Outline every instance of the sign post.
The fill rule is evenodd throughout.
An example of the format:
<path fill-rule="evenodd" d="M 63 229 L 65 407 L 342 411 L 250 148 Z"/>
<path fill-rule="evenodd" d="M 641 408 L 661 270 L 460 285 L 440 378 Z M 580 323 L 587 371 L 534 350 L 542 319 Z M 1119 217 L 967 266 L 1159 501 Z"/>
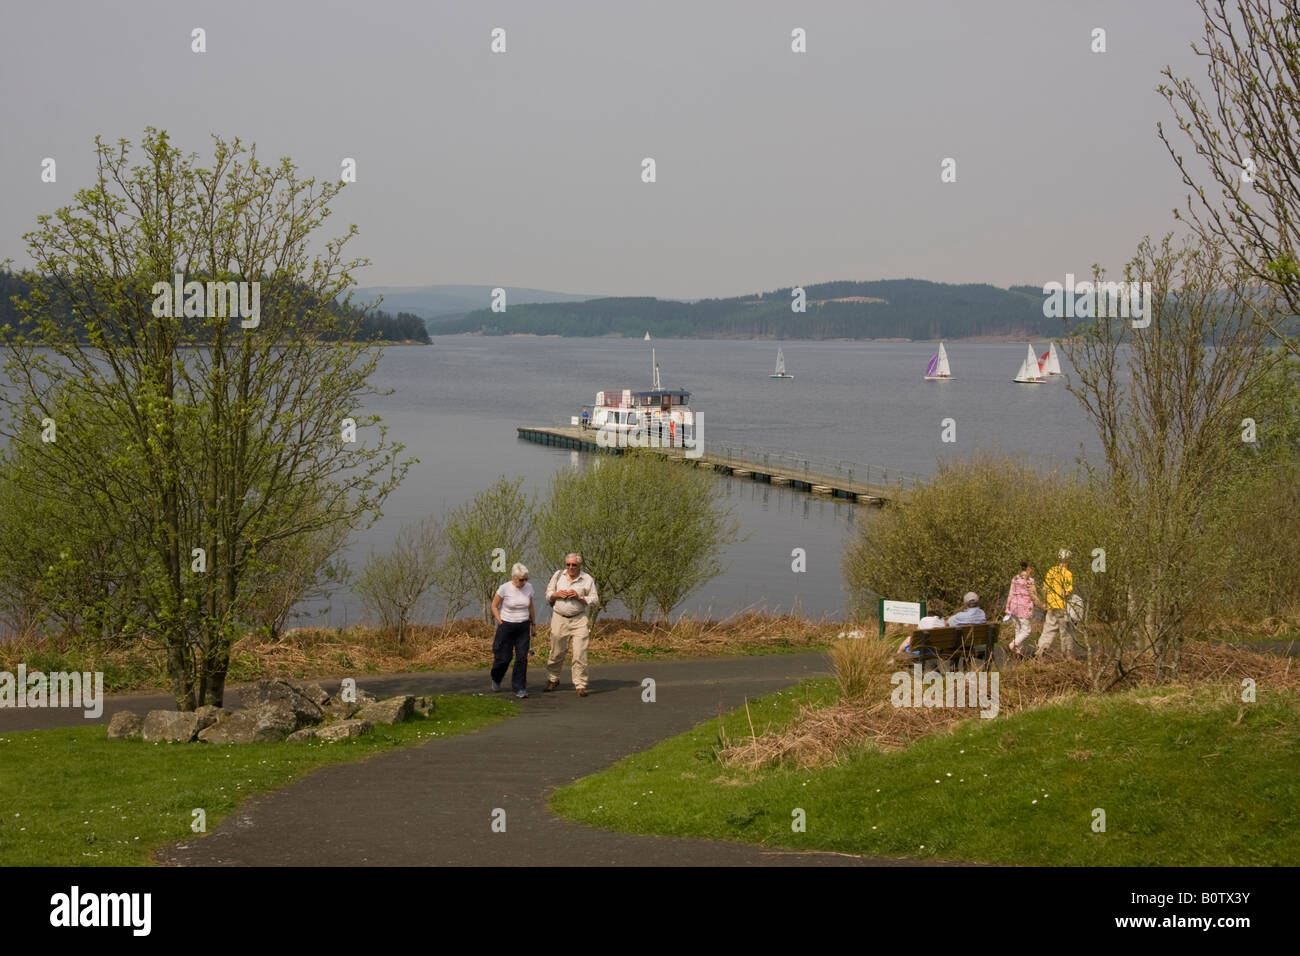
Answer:
<path fill-rule="evenodd" d="M 878 607 L 879 635 L 883 639 L 885 631 L 886 623 L 901 623 L 919 625 L 920 621 L 926 612 L 926 602 L 922 601 L 918 603 L 908 602 L 892 601 L 880 598 Z"/>

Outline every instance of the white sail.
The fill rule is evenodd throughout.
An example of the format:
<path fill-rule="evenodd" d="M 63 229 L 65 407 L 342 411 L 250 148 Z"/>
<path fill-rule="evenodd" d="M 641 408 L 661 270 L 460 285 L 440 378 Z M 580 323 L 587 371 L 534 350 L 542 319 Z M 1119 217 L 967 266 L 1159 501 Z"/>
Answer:
<path fill-rule="evenodd" d="M 938 352 L 938 362 L 936 372 L 937 376 L 948 377 L 951 375 L 948 356 L 944 345 L 941 340 Z"/>
<path fill-rule="evenodd" d="M 775 374 L 780 375 L 784 375 L 786 371 L 783 350 L 779 348 L 776 361 Z"/>
<path fill-rule="evenodd" d="M 651 339 L 650 333 L 647 330 L 644 337 L 644 341 L 650 341 Z"/>
<path fill-rule="evenodd" d="M 1046 365 L 1045 372 L 1050 375 L 1058 375 L 1062 374 L 1057 350 L 1054 341 L 1050 345 L 1048 361 Z"/>
<path fill-rule="evenodd" d="M 1038 360 L 1033 351 L 1032 345 L 1027 345 L 1027 357 L 1024 359 L 1015 379 L 1016 382 L 1039 382 L 1039 371 Z"/>

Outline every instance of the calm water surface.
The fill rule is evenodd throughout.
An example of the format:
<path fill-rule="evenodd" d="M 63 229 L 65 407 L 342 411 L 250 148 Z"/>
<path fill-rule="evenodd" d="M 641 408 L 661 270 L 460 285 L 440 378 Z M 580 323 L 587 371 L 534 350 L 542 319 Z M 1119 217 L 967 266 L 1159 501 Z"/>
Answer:
<path fill-rule="evenodd" d="M 525 477 L 525 487 L 542 492 L 557 469 L 574 466 L 578 454 L 518 440 L 516 426 L 564 423 L 604 387 L 650 387 L 650 347 L 655 349 L 664 386 L 689 389 L 695 411 L 704 417 L 706 449 L 735 444 L 864 464 L 925 476 L 941 462 L 989 449 L 1029 457 L 1046 468 L 1072 465 L 1079 454 L 1095 455 L 1099 448 L 1078 404 L 1060 379 L 1041 385 L 1015 385 L 1011 380 L 1024 355 L 1025 344 L 948 344 L 954 380 L 935 384 L 921 378 L 935 344 L 803 341 L 780 342 L 792 380 L 770 380 L 778 343 L 745 341 L 591 339 L 461 336 L 437 338 L 431 347 L 388 347 L 381 358 L 375 381 L 394 393 L 374 400 L 367 410 L 381 415 L 394 437 L 419 459 L 375 526 L 354 536 L 347 558 L 359 571 L 371 550 L 385 551 L 401 525 L 425 514 L 460 505 L 500 475 Z M 821 499 L 745 479 L 717 478 L 717 494 L 733 506 L 746 539 L 727 550 L 725 572 L 688 599 L 681 609 L 722 615 L 752 606 L 836 617 L 847 607 L 839 563 L 855 519 L 873 514 L 864 506 Z M 315 619 L 341 626 L 361 620 L 361 606 L 351 594 L 339 593 L 325 607 L 314 605 Z M 807 573 L 791 572 L 791 551 L 798 546 L 807 552 Z M 944 419 L 954 420 L 956 442 L 942 442 Z"/>

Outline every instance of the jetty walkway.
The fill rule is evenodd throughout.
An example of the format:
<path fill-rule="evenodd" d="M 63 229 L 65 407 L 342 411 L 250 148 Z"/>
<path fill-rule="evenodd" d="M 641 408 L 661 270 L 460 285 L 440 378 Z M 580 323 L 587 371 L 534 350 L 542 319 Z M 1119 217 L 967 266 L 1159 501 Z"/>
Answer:
<path fill-rule="evenodd" d="M 902 488 L 914 487 L 921 479 L 914 475 L 865 464 L 786 452 L 770 451 L 725 442 L 709 441 L 699 457 L 687 457 L 684 449 L 677 447 L 651 447 L 647 449 L 667 458 L 743 478 L 823 496 L 851 500 L 880 507 Z M 522 426 L 517 428 L 519 438 L 541 444 L 585 452 L 618 452 L 623 449 L 604 447 L 597 443 L 595 430 L 572 426 Z"/>

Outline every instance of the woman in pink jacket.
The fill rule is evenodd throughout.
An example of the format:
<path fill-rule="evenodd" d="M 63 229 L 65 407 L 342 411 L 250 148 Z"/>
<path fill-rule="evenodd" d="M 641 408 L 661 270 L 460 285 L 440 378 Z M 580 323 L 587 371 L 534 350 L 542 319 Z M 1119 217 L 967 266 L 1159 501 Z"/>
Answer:
<path fill-rule="evenodd" d="M 1039 596 L 1037 586 L 1033 576 L 1033 570 L 1026 561 L 1021 561 L 1021 572 L 1014 577 L 1011 583 L 1006 604 L 1006 614 L 1015 619 L 1015 635 L 1010 646 L 1011 652 L 1019 656 L 1025 656 L 1021 648 L 1030 633 L 1030 626 L 1034 608 L 1044 606 Z"/>

